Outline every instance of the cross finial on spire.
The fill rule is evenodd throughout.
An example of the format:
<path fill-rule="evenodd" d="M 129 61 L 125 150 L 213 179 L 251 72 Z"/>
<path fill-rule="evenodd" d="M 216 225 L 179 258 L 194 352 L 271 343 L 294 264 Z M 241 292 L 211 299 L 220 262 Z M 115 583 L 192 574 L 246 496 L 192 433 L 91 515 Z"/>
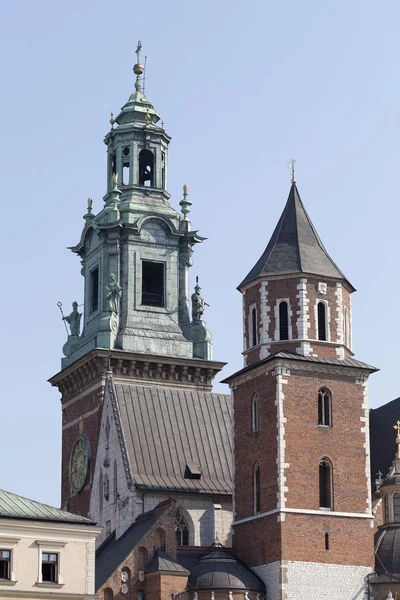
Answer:
<path fill-rule="evenodd" d="M 139 39 L 137 46 L 137 48 L 135 52 L 137 55 L 137 63 L 134 65 L 133 70 L 136 75 L 136 79 L 135 88 L 138 91 L 142 90 L 141 89 L 141 84 L 140 77 L 143 73 L 144 72 L 144 68 L 142 64 L 140 64 L 140 52 L 142 48 L 142 44 L 140 40 Z"/>
<path fill-rule="evenodd" d="M 142 44 L 140 40 L 139 39 L 135 53 L 137 54 L 137 62 L 139 65 L 140 61 L 140 52 L 142 48 Z"/>
<path fill-rule="evenodd" d="M 288 163 L 288 167 L 291 171 L 292 176 L 291 183 L 296 183 L 295 174 L 295 165 L 296 159 L 291 159 Z"/>

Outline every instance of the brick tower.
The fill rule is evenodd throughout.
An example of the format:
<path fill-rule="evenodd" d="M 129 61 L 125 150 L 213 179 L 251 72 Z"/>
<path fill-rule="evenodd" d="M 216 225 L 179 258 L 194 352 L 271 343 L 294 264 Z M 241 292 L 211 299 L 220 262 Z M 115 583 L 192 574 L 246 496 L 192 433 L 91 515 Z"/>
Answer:
<path fill-rule="evenodd" d="M 260 575 L 266 584 L 268 600 L 330 599 L 345 600 L 364 598 L 367 574 L 373 563 L 373 524 L 371 510 L 367 378 L 376 369 L 353 358 L 351 347 L 351 293 L 355 290 L 327 253 L 305 210 L 293 179 L 286 206 L 265 251 L 238 288 L 243 296 L 244 352 L 245 367 L 224 381 L 230 385 L 234 398 L 234 454 L 235 458 L 234 529 L 234 546 L 236 553 Z"/>
<path fill-rule="evenodd" d="M 167 440 L 171 438 L 171 423 L 164 417 L 169 409 L 173 417 L 185 408 L 188 428 L 192 426 L 191 419 L 198 416 L 193 403 L 208 403 L 208 410 L 217 410 L 231 399 L 210 393 L 213 378 L 224 364 L 212 360 L 211 336 L 202 317 L 205 307 L 198 282 L 193 293 L 189 290 L 189 269 L 192 264 L 193 246 L 205 240 L 192 227 L 188 216 L 191 204 L 186 185 L 180 204 L 181 214 L 171 206 L 167 186 L 169 137 L 159 115 L 143 93 L 141 78 L 144 69 L 139 60 L 141 43 L 138 43 L 135 89 L 117 117 L 110 120 L 111 127 L 104 140 L 107 148 L 107 186 L 103 204 L 95 215 L 90 199 L 80 240 L 71 250 L 80 257 L 84 282 L 83 316 L 79 313 L 78 303 L 74 301 L 72 312 L 65 317 L 70 326 L 70 334 L 63 348 L 62 370 L 49 381 L 60 390 L 63 414 L 61 503 L 74 513 L 87 515 L 92 504 L 98 506 L 94 515 L 99 523 L 116 528 L 115 515 L 127 514 L 123 520 L 125 529 L 138 513 L 153 508 L 145 503 L 143 488 L 168 495 L 173 485 L 167 481 L 169 473 L 159 473 L 162 454 L 160 438 L 165 423 Z M 211 496 L 217 476 L 191 452 L 181 431 L 176 457 L 166 459 L 177 490 L 203 487 L 204 497 Z M 127 418 L 120 417 L 120 410 L 126 410 L 128 394 L 132 401 L 132 420 L 141 419 L 134 442 L 139 444 L 139 454 L 145 465 L 137 465 L 138 457 L 133 446 L 125 449 L 126 429 L 133 430 Z M 229 498 L 231 490 L 226 486 L 215 491 Z M 151 446 L 148 456 L 143 448 L 145 443 Z M 195 540 L 197 534 L 193 525 L 190 535 Z M 100 459 L 95 480 L 96 456 Z M 140 495 L 137 489 L 139 478 L 142 485 Z M 163 496 L 152 500 L 156 505 Z M 155 441 L 156 449 L 152 447 L 149 440 Z M 97 497 L 92 498 L 95 484 Z"/>

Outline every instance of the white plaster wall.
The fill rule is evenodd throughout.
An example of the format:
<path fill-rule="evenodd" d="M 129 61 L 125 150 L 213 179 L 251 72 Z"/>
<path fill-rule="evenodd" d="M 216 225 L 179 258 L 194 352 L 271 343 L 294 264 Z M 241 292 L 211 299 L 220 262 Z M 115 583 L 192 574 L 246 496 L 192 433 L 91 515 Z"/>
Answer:
<path fill-rule="evenodd" d="M 130 489 L 128 485 L 115 421 L 111 399 L 108 391 L 106 391 L 104 403 L 96 461 L 93 478 L 89 515 L 93 520 L 104 528 L 97 540 L 97 545 L 101 544 L 107 536 L 106 523 L 110 522 L 111 531 L 116 530 L 118 538 L 130 526 L 139 512 L 142 512 L 141 508 L 135 513 L 135 493 L 134 486 Z M 100 475 L 102 471 L 104 481 L 106 474 L 109 480 L 109 499 L 104 498 L 104 488 L 101 489 Z M 117 467 L 117 490 L 119 497 L 115 498 L 114 485 L 114 463 Z M 106 428 L 107 419 L 109 423 L 109 436 L 107 445 Z"/>
<path fill-rule="evenodd" d="M 65 598 L 63 597 L 94 595 L 94 561 L 95 537 L 101 528 L 84 525 L 75 525 L 64 523 L 38 522 L 26 520 L 8 519 L 0 519 L 0 547 L 12 550 L 12 573 L 11 582 L 0 582 L 0 598 L 12 596 L 18 598 L 37 597 Z M 40 584 L 42 552 L 52 551 L 59 555 L 60 579 L 61 587 L 50 583 Z"/>
<path fill-rule="evenodd" d="M 371 567 L 355 566 L 348 566 L 295 561 L 276 562 L 251 568 L 265 583 L 268 600 L 367 600 L 366 575 L 371 572 Z"/>
<path fill-rule="evenodd" d="M 144 502 L 144 512 L 151 510 L 161 502 L 169 497 L 174 498 L 184 509 L 184 516 L 188 515 L 192 522 L 189 526 L 189 545 L 208 546 L 214 543 L 216 534 L 223 545 L 232 546 L 232 504 L 231 499 L 225 500 L 217 499 L 222 508 L 218 510 L 217 520 L 214 517 L 214 502 L 211 496 L 201 498 L 195 497 L 191 494 L 145 494 L 143 498 Z M 215 531 L 215 524 L 219 525 L 220 531 Z"/>

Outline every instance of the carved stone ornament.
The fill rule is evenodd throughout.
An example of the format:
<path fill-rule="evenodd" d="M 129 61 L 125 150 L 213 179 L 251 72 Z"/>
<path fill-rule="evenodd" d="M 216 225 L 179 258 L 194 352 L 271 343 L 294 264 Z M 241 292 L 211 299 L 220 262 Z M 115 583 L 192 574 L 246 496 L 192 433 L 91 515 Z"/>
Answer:
<path fill-rule="evenodd" d="M 318 285 L 318 293 L 322 294 L 326 294 L 327 292 L 327 284 L 324 282 L 319 282 Z"/>

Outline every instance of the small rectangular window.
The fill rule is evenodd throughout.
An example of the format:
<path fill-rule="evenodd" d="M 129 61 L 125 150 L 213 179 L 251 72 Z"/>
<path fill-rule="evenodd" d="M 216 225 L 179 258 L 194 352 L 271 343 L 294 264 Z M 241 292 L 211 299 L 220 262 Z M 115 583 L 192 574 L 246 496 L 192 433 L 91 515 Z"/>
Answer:
<path fill-rule="evenodd" d="M 257 345 L 257 315 L 256 308 L 252 308 L 251 316 L 252 322 L 251 321 L 252 345 L 253 347 Z"/>
<path fill-rule="evenodd" d="M 1 550 L 0 548 L 0 580 L 2 579 L 6 580 L 10 580 L 10 571 L 11 551 L 9 550 Z"/>
<path fill-rule="evenodd" d="M 42 553 L 42 581 L 45 582 L 57 583 L 58 568 L 58 554 L 54 553 Z"/>
<path fill-rule="evenodd" d="M 142 261 L 142 305 L 162 307 L 164 306 L 164 289 L 165 267 L 164 263 L 158 263 L 147 261 Z"/>
<path fill-rule="evenodd" d="M 99 307 L 99 268 L 97 267 L 90 272 L 90 313 L 97 311 Z"/>

